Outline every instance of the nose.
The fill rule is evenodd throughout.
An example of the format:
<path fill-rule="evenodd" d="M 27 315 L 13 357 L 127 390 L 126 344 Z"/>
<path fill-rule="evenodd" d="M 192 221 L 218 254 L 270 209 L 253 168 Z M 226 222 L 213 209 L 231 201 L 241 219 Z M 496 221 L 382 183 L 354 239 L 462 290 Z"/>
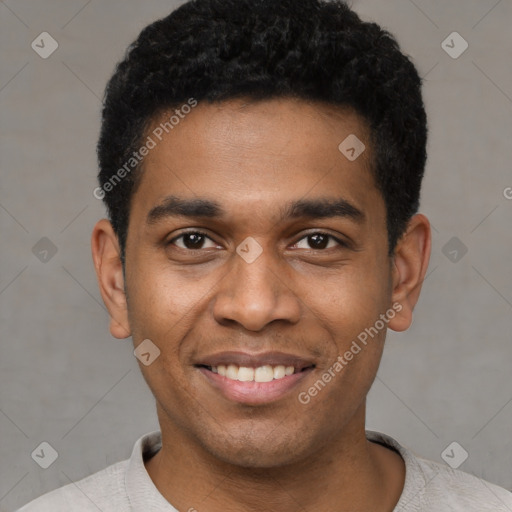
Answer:
<path fill-rule="evenodd" d="M 289 272 L 284 272 L 278 259 L 265 250 L 252 264 L 247 262 L 237 254 L 233 255 L 232 267 L 220 284 L 214 299 L 213 313 L 216 321 L 223 325 L 236 323 L 250 331 L 259 331 L 272 322 L 280 320 L 293 324 L 297 323 L 300 318 L 301 310 L 301 304 L 293 289 L 293 284 L 290 280 Z"/>

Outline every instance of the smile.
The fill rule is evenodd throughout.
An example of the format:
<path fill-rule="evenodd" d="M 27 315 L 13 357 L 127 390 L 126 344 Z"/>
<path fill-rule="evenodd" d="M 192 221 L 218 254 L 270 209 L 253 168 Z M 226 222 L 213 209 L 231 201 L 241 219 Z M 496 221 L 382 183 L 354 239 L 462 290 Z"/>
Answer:
<path fill-rule="evenodd" d="M 298 395 L 299 389 L 299 384 L 315 369 L 315 365 L 298 367 L 290 365 L 277 364 L 273 365 L 269 364 L 255 367 L 249 366 L 241 366 L 233 364 L 203 365 L 196 365 L 197 370 L 205 377 L 204 381 L 208 387 L 230 402 L 252 406 L 269 404 L 290 396 L 294 390 Z"/>
<path fill-rule="evenodd" d="M 230 364 L 226 365 L 220 365 L 206 368 L 213 372 L 228 379 L 243 382 L 251 382 L 264 383 L 285 378 L 286 377 L 305 370 L 306 368 L 299 369 L 292 366 L 277 365 L 273 366 L 269 365 L 265 365 L 255 368 L 243 366 L 239 366 L 235 364 Z"/>

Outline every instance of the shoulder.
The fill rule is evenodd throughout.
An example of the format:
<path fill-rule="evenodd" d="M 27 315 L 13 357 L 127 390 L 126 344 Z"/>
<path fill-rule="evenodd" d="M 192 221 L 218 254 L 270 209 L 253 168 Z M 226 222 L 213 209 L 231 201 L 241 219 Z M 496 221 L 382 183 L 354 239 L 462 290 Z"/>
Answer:
<path fill-rule="evenodd" d="M 439 463 L 419 457 L 389 436 L 378 432 L 367 431 L 368 440 L 381 444 L 399 453 L 405 462 L 406 470 L 404 489 L 394 512 L 442 512 L 446 511 L 455 512 L 512 512 L 512 493 L 505 489 L 472 475 Z"/>
<path fill-rule="evenodd" d="M 68 512 L 74 510 L 82 512 L 97 512 L 101 510 L 105 512 L 130 510 L 126 495 L 124 477 L 128 460 L 117 463 L 75 482 L 71 483 L 42 495 L 21 508 L 16 512 Z"/>
<path fill-rule="evenodd" d="M 436 462 L 416 457 L 419 472 L 424 481 L 424 489 L 422 493 L 422 500 L 426 510 L 449 510 L 455 512 L 512 512 L 512 493 L 503 488 L 472 475 Z"/>

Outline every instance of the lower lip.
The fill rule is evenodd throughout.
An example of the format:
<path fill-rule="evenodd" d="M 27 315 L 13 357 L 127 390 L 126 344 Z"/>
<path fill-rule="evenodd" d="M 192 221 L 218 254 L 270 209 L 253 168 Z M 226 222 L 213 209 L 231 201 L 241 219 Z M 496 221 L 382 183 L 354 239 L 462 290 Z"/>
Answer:
<path fill-rule="evenodd" d="M 198 368 L 211 385 L 222 393 L 228 400 L 244 404 L 255 405 L 266 404 L 280 399 L 288 393 L 302 381 L 314 369 L 312 367 L 300 372 L 279 379 L 275 379 L 269 382 L 260 383 L 252 381 L 250 382 L 245 382 L 229 379 L 211 371 L 203 367 Z"/>

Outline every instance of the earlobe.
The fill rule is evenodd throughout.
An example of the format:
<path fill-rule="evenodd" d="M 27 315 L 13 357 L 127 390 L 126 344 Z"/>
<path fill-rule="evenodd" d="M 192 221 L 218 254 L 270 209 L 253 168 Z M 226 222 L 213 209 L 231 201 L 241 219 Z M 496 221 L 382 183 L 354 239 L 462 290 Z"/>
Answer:
<path fill-rule="evenodd" d="M 110 324 L 109 328 L 112 335 L 114 337 L 118 339 L 124 339 L 128 338 L 131 334 L 130 330 L 122 324 L 118 322 L 118 321 L 111 317 L 110 320 Z"/>
<path fill-rule="evenodd" d="M 431 249 L 431 237 L 430 224 L 427 218 L 420 213 L 411 218 L 405 233 L 397 244 L 394 253 L 392 275 L 393 284 L 392 299 L 393 304 L 400 304 L 401 308 L 395 317 L 388 324 L 390 328 L 396 331 L 404 331 L 411 325 L 412 321 L 413 310 L 418 300 L 429 262 Z"/>
<path fill-rule="evenodd" d="M 127 305 L 124 283 L 123 271 L 118 240 L 110 222 L 104 218 L 94 226 L 91 242 L 92 254 L 101 295 L 110 315 L 110 331 L 113 336 L 120 339 L 128 338 L 131 333 L 128 320 Z"/>

